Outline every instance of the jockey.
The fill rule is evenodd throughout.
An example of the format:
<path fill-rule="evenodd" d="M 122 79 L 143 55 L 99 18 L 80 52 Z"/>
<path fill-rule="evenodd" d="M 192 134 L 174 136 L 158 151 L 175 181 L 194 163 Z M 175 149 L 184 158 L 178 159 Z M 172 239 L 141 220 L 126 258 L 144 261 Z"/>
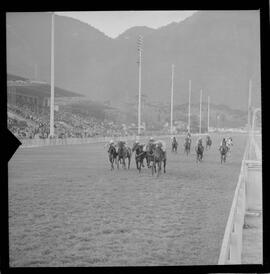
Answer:
<path fill-rule="evenodd" d="M 192 143 L 191 142 L 191 136 L 190 132 L 188 132 L 186 138 L 185 137 L 186 142 Z"/>
<path fill-rule="evenodd" d="M 199 144 L 202 145 L 202 137 L 199 137 L 197 141 L 197 147 Z"/>
<path fill-rule="evenodd" d="M 160 140 L 156 141 L 155 140 L 154 144 L 157 144 L 155 145 L 160 146 L 161 149 L 164 153 L 166 150 L 166 143 L 164 141 Z"/>
<path fill-rule="evenodd" d="M 227 143 L 225 138 L 222 139 L 219 149 L 220 148 L 223 146 L 227 146 Z"/>
<path fill-rule="evenodd" d="M 114 141 L 112 140 L 110 140 L 109 143 L 105 144 L 105 146 L 103 147 L 105 147 L 109 146 L 108 151 L 109 153 L 110 147 L 115 147 Z"/>

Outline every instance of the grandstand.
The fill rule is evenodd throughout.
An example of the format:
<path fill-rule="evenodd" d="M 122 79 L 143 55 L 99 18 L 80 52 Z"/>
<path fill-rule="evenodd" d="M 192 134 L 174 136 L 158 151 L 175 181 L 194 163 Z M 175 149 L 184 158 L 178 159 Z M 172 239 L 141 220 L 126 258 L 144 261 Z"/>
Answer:
<path fill-rule="evenodd" d="M 7 79 L 8 87 L 7 94 L 8 102 L 8 128 L 18 139 L 48 138 L 49 134 L 50 90 L 50 85 L 44 82 L 33 81 L 20 77 L 12 75 L 8 75 Z M 104 115 L 97 118 L 92 113 L 86 112 L 78 112 L 73 106 L 75 101 L 82 97 L 82 95 L 56 87 L 55 92 L 56 102 L 60 102 L 60 106 L 56 105 L 55 110 L 55 137 L 60 138 L 80 137 L 107 136 L 122 136 L 127 134 L 122 125 L 116 123 L 105 118 Z"/>

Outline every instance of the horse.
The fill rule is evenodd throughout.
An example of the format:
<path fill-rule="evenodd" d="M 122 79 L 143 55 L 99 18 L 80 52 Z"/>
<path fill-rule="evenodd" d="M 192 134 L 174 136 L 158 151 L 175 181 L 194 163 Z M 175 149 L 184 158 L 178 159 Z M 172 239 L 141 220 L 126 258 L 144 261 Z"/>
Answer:
<path fill-rule="evenodd" d="M 117 156 L 117 152 L 115 147 L 111 145 L 109 148 L 108 153 L 109 157 L 109 161 L 111 164 L 111 170 L 115 169 L 114 168 L 114 161 L 116 161 Z"/>
<path fill-rule="evenodd" d="M 228 148 L 228 153 L 230 156 L 231 150 L 232 145 L 233 147 L 232 137 L 228 137 L 227 139 L 226 137 L 226 145 Z"/>
<path fill-rule="evenodd" d="M 146 151 L 143 150 L 144 145 L 143 144 L 135 143 L 134 143 L 132 148 L 132 152 L 136 151 L 135 152 L 135 158 L 136 166 L 139 171 L 140 173 L 141 171 L 141 167 L 144 167 L 143 162 L 146 157 Z"/>
<path fill-rule="evenodd" d="M 226 158 L 228 150 L 228 149 L 227 145 L 223 144 L 224 145 L 220 146 L 219 151 L 220 149 L 221 159 L 221 165 L 224 161 L 224 163 L 226 162 Z"/>
<path fill-rule="evenodd" d="M 190 152 L 191 142 L 191 139 L 190 138 L 186 138 L 185 141 L 184 146 L 184 150 L 187 156 Z"/>
<path fill-rule="evenodd" d="M 148 143 L 146 146 L 146 156 L 147 166 L 148 168 L 152 167 L 150 166 L 150 162 L 153 161 L 153 156 L 154 150 L 156 145 L 153 143 Z"/>
<path fill-rule="evenodd" d="M 204 149 L 203 145 L 200 143 L 198 145 L 197 144 L 195 148 L 196 154 L 196 164 L 199 160 L 200 163 L 202 161 Z"/>
<path fill-rule="evenodd" d="M 157 177 L 159 177 L 161 170 L 161 165 L 163 161 L 163 165 L 164 173 L 166 173 L 166 162 L 167 158 L 166 155 L 166 151 L 163 151 L 161 147 L 161 144 L 156 144 L 153 151 L 153 159 L 150 164 L 152 168 L 152 176 L 156 170 L 156 165 L 157 167 Z"/>
<path fill-rule="evenodd" d="M 212 141 L 210 137 L 211 136 L 207 136 L 206 143 L 206 150 L 210 149 L 212 144 Z"/>
<path fill-rule="evenodd" d="M 128 160 L 128 169 L 130 168 L 130 164 L 132 152 L 130 147 L 126 146 L 124 142 L 120 141 L 118 143 L 117 160 L 117 167 L 119 170 L 119 163 L 122 159 L 122 167 L 126 169 L 125 159 L 127 158 Z"/>
<path fill-rule="evenodd" d="M 178 143 L 175 137 L 174 137 L 172 141 L 172 152 L 177 152 Z"/>

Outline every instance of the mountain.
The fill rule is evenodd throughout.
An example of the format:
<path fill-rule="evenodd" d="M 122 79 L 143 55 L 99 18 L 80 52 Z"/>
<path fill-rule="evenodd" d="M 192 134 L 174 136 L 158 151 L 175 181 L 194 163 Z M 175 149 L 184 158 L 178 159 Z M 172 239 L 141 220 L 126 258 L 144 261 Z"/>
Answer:
<path fill-rule="evenodd" d="M 59 87 L 86 95 L 90 99 L 100 101 L 109 101 L 112 106 L 117 106 L 126 111 L 130 103 L 136 104 L 136 97 L 138 93 L 138 62 L 137 39 L 140 33 L 143 37 L 142 68 L 142 93 L 146 95 L 150 101 L 169 102 L 171 86 L 171 64 L 175 64 L 174 87 L 174 104 L 182 104 L 188 102 L 188 83 L 191 79 L 192 94 L 191 99 L 192 103 L 198 103 L 200 90 L 203 89 L 203 101 L 207 102 L 207 96 L 211 96 L 211 102 L 217 104 L 223 104 L 235 109 L 246 110 L 248 99 L 248 81 L 252 77 L 252 104 L 259 107 L 261 98 L 260 91 L 260 28 L 259 11 L 201 11 L 196 13 L 179 23 L 172 23 L 158 29 L 153 29 L 146 27 L 134 27 L 126 31 L 114 39 L 108 37 L 102 32 L 87 24 L 71 18 L 55 15 L 55 84 Z M 13 74 L 43 81 L 50 81 L 50 41 L 51 15 L 47 13 L 7 13 L 7 72 Z"/>

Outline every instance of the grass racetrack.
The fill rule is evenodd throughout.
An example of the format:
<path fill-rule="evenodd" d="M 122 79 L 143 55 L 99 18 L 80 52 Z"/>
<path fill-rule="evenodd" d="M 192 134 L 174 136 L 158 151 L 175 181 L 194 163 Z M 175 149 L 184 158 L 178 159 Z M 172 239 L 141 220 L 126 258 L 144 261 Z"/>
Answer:
<path fill-rule="evenodd" d="M 192 138 L 191 155 L 187 156 L 183 153 L 183 137 L 178 139 L 179 145 L 177 154 L 171 153 L 169 140 L 167 138 L 167 174 L 161 173 L 160 177 L 152 176 L 150 169 L 144 168 L 140 175 L 136 169 L 133 154 L 130 170 L 118 169 L 111 171 L 107 154 L 104 144 L 90 144 L 53 146 L 33 148 L 20 148 L 9 162 L 9 254 L 11 267 L 74 266 L 179 265 L 192 265 L 217 264 L 219 254 L 227 220 L 239 174 L 247 136 L 240 134 L 233 136 L 232 152 L 226 163 L 221 165 L 218 147 L 223 135 L 212 135 L 213 143 L 211 149 L 205 152 L 203 162 L 196 164 L 194 146 L 196 138 Z"/>

